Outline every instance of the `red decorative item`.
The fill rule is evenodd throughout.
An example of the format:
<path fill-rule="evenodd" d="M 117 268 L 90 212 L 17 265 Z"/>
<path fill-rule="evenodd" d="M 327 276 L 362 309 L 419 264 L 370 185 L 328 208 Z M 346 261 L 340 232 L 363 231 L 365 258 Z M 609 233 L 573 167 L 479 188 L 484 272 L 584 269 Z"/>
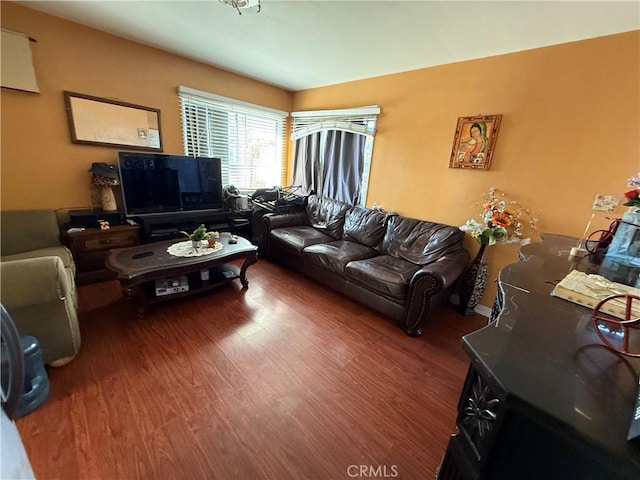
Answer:
<path fill-rule="evenodd" d="M 640 358 L 640 317 L 633 317 L 633 304 L 635 300 L 639 305 L 635 307 L 640 308 L 640 297 L 635 295 L 627 294 L 617 294 L 608 297 L 599 302 L 594 309 L 593 320 L 596 332 L 605 345 L 615 351 L 628 356 Z M 601 313 L 605 304 L 617 299 L 625 299 L 625 312 L 623 320 L 613 318 L 607 314 Z M 630 351 L 629 338 L 630 333 L 635 330 L 639 331 L 632 347 L 636 351 Z M 618 337 L 620 341 L 620 345 L 614 345 L 608 337 L 614 336 Z"/>
<path fill-rule="evenodd" d="M 592 254 L 605 254 L 616 232 L 621 219 L 614 219 L 608 230 L 598 230 L 589 235 L 585 244 L 587 251 Z"/>

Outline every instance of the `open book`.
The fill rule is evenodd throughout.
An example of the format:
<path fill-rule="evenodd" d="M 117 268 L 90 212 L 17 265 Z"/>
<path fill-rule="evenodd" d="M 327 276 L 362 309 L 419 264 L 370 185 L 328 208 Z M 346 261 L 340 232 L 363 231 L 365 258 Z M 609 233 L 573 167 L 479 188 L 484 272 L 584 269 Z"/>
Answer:
<path fill-rule="evenodd" d="M 599 275 L 586 273 L 573 270 L 561 281 L 559 282 L 551 293 L 552 295 L 593 309 L 601 301 L 610 296 L 618 294 L 630 294 L 640 297 L 640 289 L 622 284 L 613 282 Z M 619 298 L 608 302 L 601 307 L 601 312 L 620 319 L 625 319 L 626 302 L 624 298 Z M 631 314 L 633 318 L 640 318 L 640 301 L 632 303 Z"/>

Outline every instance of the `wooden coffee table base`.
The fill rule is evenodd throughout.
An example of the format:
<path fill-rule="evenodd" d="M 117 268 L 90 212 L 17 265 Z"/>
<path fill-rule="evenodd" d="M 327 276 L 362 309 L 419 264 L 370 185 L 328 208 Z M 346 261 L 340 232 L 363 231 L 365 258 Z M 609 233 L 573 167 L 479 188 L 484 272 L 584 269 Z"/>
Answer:
<path fill-rule="evenodd" d="M 220 251 L 198 257 L 177 257 L 167 253 L 167 247 L 180 240 L 171 240 L 111 251 L 106 263 L 108 268 L 116 272 L 124 296 L 137 303 L 137 317 L 144 317 L 148 310 L 149 305 L 188 296 L 217 288 L 239 278 L 244 290 L 248 288 L 246 273 L 249 266 L 257 262 L 257 247 L 239 236 L 236 244 L 228 244 L 229 236 L 224 234 L 220 239 L 224 246 Z M 176 279 L 186 277 L 188 284 L 188 290 L 159 296 L 156 291 L 156 280 Z M 244 260 L 240 266 L 230 262 Z"/>

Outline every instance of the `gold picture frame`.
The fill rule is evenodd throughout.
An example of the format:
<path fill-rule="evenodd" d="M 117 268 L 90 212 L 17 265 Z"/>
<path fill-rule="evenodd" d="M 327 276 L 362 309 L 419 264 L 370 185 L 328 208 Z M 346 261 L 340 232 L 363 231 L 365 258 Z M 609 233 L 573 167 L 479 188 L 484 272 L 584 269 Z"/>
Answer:
<path fill-rule="evenodd" d="M 484 170 L 489 170 L 493 153 L 502 117 L 501 113 L 492 115 L 482 115 L 458 118 L 451 154 L 449 168 L 460 168 Z"/>
<path fill-rule="evenodd" d="M 160 110 L 154 108 L 72 92 L 64 91 L 64 96 L 72 143 L 117 147 L 124 147 L 128 149 L 149 150 L 162 152 L 162 143 Z"/>

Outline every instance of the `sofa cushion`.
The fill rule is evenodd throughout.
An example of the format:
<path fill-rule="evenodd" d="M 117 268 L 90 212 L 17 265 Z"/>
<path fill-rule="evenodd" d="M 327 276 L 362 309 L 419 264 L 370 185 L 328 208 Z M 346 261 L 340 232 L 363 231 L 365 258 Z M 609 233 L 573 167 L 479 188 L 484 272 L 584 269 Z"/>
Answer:
<path fill-rule="evenodd" d="M 335 240 L 328 235 L 310 226 L 293 226 L 291 227 L 284 227 L 275 229 L 270 232 L 270 241 L 273 248 L 283 249 L 292 254 L 301 257 L 303 248 L 320 243 L 327 243 Z"/>
<path fill-rule="evenodd" d="M 408 286 L 410 281 L 414 274 L 420 267 L 414 263 L 395 257 L 387 255 L 379 255 L 369 259 L 354 261 L 348 263 L 345 268 L 345 273 L 348 278 L 386 296 L 403 300 L 407 297 Z"/>
<path fill-rule="evenodd" d="M 377 247 L 381 242 L 385 233 L 387 215 L 377 211 L 359 207 L 354 207 L 347 212 L 345 218 L 343 238 L 346 240 L 352 240 L 372 248 Z"/>
<path fill-rule="evenodd" d="M 323 197 L 319 197 L 316 195 L 309 196 L 306 208 L 307 217 L 307 221 L 309 225 L 337 240 L 342 238 L 346 212 L 352 207 L 343 202 L 334 199 Z"/>
<path fill-rule="evenodd" d="M 1 212 L 0 222 L 2 226 L 0 230 L 1 236 L 0 248 L 3 256 L 45 248 L 59 246 L 61 242 L 57 215 L 54 210 L 33 210 L 13 211 L 7 210 Z"/>
<path fill-rule="evenodd" d="M 376 256 L 379 253 L 374 249 L 358 243 L 349 241 L 340 240 L 334 242 L 314 245 L 304 248 L 302 255 L 305 263 L 314 264 L 342 274 L 346 265 L 351 261 L 369 258 Z"/>
<path fill-rule="evenodd" d="M 393 216 L 388 221 L 384 239 L 382 245 L 382 252 L 388 255 L 406 260 L 418 265 L 425 265 L 433 262 L 445 255 L 461 250 L 464 233 L 456 227 L 399 216 Z"/>

